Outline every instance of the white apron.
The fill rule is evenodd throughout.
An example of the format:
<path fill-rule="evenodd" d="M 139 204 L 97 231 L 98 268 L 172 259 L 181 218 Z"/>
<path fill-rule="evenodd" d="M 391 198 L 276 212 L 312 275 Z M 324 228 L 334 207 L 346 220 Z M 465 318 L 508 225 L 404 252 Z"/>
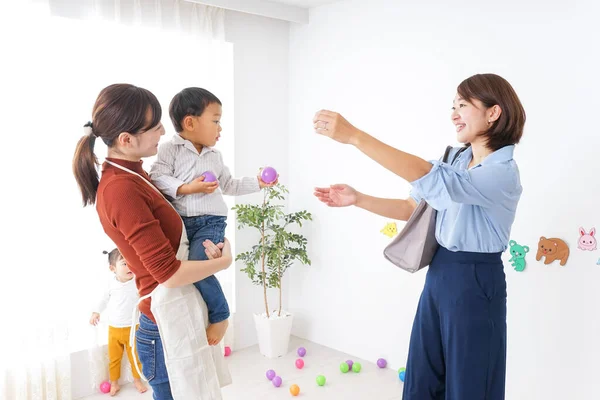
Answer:
<path fill-rule="evenodd" d="M 165 362 L 172 394 L 174 400 L 222 400 L 221 388 L 233 382 L 226 364 L 221 346 L 210 346 L 207 341 L 206 330 L 208 323 L 208 313 L 206 304 L 197 289 L 191 284 L 176 288 L 168 288 L 160 283 L 151 293 L 140 298 L 139 302 L 151 296 L 151 311 L 156 321 L 162 342 Z M 189 244 L 184 224 L 182 220 L 182 233 L 179 247 L 176 256 L 178 260 L 188 260 Z M 133 314 L 130 341 L 135 353 L 135 328 L 139 322 L 139 308 L 135 307 Z M 105 160 L 109 164 L 127 172 L 138 176 L 156 191 L 162 195 L 159 190 L 141 175 L 115 163 Z M 139 374 L 147 381 L 143 374 L 138 370 Z"/>

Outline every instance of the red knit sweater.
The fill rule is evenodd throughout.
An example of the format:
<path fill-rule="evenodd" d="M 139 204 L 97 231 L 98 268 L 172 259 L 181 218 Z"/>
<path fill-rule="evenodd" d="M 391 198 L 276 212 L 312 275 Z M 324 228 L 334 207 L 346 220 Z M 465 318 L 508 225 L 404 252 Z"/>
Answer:
<path fill-rule="evenodd" d="M 134 273 L 139 294 L 143 296 L 150 293 L 158 284 L 166 281 L 178 270 L 181 264 L 176 258 L 176 253 L 179 246 L 183 227 L 180 216 L 163 197 L 139 177 L 104 162 L 96 202 L 96 207 L 103 229 L 116 245 L 126 260 L 130 269 Z M 142 169 L 142 163 L 109 158 L 110 161 L 136 172 L 149 180 L 147 173 Z M 150 299 L 146 299 L 140 305 L 140 311 L 156 322 L 150 310 Z"/>

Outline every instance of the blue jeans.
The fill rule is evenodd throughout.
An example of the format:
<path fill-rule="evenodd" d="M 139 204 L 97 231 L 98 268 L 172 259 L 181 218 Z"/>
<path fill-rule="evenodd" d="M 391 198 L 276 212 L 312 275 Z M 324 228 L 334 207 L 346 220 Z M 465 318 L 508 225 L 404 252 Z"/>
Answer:
<path fill-rule="evenodd" d="M 166 368 L 162 344 L 157 325 L 153 322 L 145 315 L 141 313 L 139 329 L 136 332 L 136 348 L 139 359 L 142 365 L 142 371 L 149 383 L 153 391 L 153 400 L 173 400 Z"/>
<path fill-rule="evenodd" d="M 452 252 L 440 246 L 428 270 L 424 287 L 419 303 L 412 331 L 405 378 L 403 400 L 505 400 L 506 347 L 507 334 L 506 315 L 507 296 L 505 275 L 500 253 L 484 253 Z"/>
<path fill-rule="evenodd" d="M 183 219 L 190 244 L 189 260 L 208 260 L 203 243 L 207 239 L 216 244 L 224 241 L 226 222 L 226 217 L 222 216 L 203 215 L 192 217 L 183 217 Z M 208 318 L 210 323 L 217 323 L 228 319 L 230 315 L 230 311 L 224 294 L 218 279 L 213 275 L 194 283 L 194 285 L 200 292 L 208 308 Z"/>

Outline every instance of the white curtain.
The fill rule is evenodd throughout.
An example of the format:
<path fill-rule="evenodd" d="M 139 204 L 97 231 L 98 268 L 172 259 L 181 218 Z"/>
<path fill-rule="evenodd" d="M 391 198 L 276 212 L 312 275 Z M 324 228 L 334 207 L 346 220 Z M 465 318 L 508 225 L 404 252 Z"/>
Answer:
<path fill-rule="evenodd" d="M 71 162 L 76 141 L 82 134 L 82 125 L 91 118 L 91 109 L 99 90 L 110 83 L 127 82 L 151 89 L 163 105 L 163 124 L 169 128 L 167 105 L 175 92 L 186 86 L 209 86 L 230 108 L 223 121 L 232 131 L 233 97 L 232 46 L 224 42 L 224 10 L 176 0 L 31 0 L 0 3 L 0 120 L 1 132 L 0 183 L 3 189 L 0 204 L 2 271 L 0 294 L 0 400 L 71 400 L 74 385 L 94 389 L 107 374 L 104 353 L 100 354 L 107 326 L 98 331 L 86 325 L 97 290 L 103 284 L 108 272 L 103 250 L 111 250 L 114 246 L 104 234 L 93 207 L 82 208 L 80 196 L 71 171 Z M 71 353 L 90 350 L 89 365 L 78 365 L 86 371 L 71 370 Z M 177 54 L 190 50 L 189 65 L 178 65 Z M 234 140 L 230 138 L 220 142 L 221 150 L 232 152 Z M 96 151 L 101 161 L 106 149 L 98 141 Z M 125 381 L 131 378 L 128 362 L 123 372 Z"/>

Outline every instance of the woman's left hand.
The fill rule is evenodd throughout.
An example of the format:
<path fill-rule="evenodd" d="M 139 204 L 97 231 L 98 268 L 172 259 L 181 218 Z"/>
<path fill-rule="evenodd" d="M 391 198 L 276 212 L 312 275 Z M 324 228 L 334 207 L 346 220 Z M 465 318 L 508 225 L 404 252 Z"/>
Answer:
<path fill-rule="evenodd" d="M 362 132 L 347 121 L 343 116 L 338 113 L 327 110 L 320 110 L 315 115 L 313 119 L 314 129 L 316 133 L 329 137 L 341 143 L 348 144 L 356 144 L 356 141 Z"/>

